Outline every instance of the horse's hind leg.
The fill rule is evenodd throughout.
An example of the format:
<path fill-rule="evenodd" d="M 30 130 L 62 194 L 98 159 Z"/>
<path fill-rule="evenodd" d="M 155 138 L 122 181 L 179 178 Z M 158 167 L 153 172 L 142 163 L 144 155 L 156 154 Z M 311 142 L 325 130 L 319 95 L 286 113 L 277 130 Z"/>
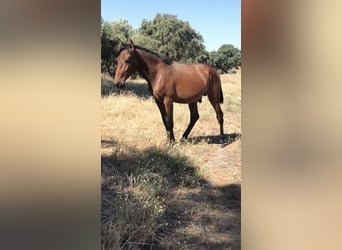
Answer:
<path fill-rule="evenodd" d="M 188 138 L 188 136 L 196 122 L 199 118 L 197 103 L 196 101 L 195 103 L 191 103 L 189 104 L 190 116 L 190 122 L 187 128 L 182 137 L 181 141 L 187 140 Z"/>
<path fill-rule="evenodd" d="M 220 128 L 220 136 L 222 140 L 224 137 L 223 124 L 224 122 L 223 113 L 221 109 L 220 104 L 219 98 L 215 98 L 211 95 L 208 95 L 209 99 L 210 102 L 214 109 L 216 113 L 216 117 L 218 121 Z"/>

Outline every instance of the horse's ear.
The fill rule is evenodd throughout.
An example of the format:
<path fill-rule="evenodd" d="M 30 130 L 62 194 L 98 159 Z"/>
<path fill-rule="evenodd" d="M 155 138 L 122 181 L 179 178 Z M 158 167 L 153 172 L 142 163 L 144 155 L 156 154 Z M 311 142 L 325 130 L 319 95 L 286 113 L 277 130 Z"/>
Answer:
<path fill-rule="evenodd" d="M 132 51 L 133 50 L 135 49 L 134 44 L 131 38 L 129 41 L 130 42 L 129 47 Z"/>

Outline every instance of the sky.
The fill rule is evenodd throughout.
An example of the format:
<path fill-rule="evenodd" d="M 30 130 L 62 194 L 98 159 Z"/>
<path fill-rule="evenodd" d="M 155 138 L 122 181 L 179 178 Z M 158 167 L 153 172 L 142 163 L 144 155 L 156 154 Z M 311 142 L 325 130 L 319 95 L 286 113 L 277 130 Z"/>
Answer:
<path fill-rule="evenodd" d="M 172 0 L 101 0 L 101 15 L 104 21 L 110 21 L 122 19 L 126 19 L 133 28 L 138 29 L 143 19 L 150 21 L 155 17 L 157 13 L 166 14 L 171 14 L 176 15 L 179 20 L 188 21 L 191 27 L 202 35 L 207 52 L 208 51 L 218 50 L 219 47 L 224 44 L 231 44 L 240 49 L 241 49 L 241 0 Z"/>

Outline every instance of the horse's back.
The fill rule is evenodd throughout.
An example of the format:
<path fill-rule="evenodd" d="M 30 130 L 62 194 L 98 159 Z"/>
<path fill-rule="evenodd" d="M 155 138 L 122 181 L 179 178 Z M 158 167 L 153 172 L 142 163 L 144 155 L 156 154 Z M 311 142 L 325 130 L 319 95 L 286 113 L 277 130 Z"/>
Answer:
<path fill-rule="evenodd" d="M 172 71 L 171 69 L 172 74 L 178 78 L 183 78 L 184 80 L 188 80 L 197 81 L 195 80 L 207 81 L 209 80 L 209 76 L 212 67 L 206 64 L 200 63 L 187 64 L 183 63 L 175 62 L 171 65 L 172 69 Z"/>

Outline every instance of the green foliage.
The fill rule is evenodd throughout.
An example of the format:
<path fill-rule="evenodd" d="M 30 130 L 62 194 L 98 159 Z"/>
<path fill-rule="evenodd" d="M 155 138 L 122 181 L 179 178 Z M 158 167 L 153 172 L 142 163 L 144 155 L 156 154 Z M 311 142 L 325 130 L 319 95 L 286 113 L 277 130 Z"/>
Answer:
<path fill-rule="evenodd" d="M 149 36 L 143 35 L 139 33 L 137 33 L 132 36 L 132 41 L 133 39 L 134 43 L 140 46 L 150 50 L 156 52 L 158 51 L 160 44 L 157 40 L 154 39 Z"/>
<path fill-rule="evenodd" d="M 151 21 L 143 20 L 138 34 L 151 38 L 157 46 L 157 52 L 163 54 L 167 54 L 175 60 L 186 62 L 198 62 L 207 59 L 207 53 L 203 44 L 203 38 L 201 34 L 192 29 L 188 22 L 181 21 L 175 15 L 165 14 L 157 14 L 155 18 Z"/>
<path fill-rule="evenodd" d="M 231 69 L 241 65 L 241 51 L 230 44 L 223 44 L 217 51 L 207 52 L 203 43 L 203 38 L 201 34 L 193 29 L 187 21 L 179 20 L 176 15 L 164 14 L 157 14 L 154 19 L 150 21 L 143 19 L 139 30 L 134 30 L 127 20 L 121 19 L 116 21 L 106 22 L 101 17 L 101 71 L 113 75 L 115 71 L 115 59 L 118 54 L 118 46 L 120 41 L 127 42 L 130 38 L 136 44 L 171 58 L 177 61 L 189 63 L 198 62 L 207 63 L 226 73 Z"/>
<path fill-rule="evenodd" d="M 110 74 L 114 74 L 115 66 L 115 59 L 118 54 L 118 46 L 120 41 L 125 41 L 129 38 L 132 37 L 135 32 L 132 26 L 128 24 L 128 20 L 121 19 L 121 20 L 109 22 L 104 22 L 102 19 L 101 30 L 101 72 L 109 72 Z"/>
<path fill-rule="evenodd" d="M 241 66 L 241 51 L 237 48 L 230 44 L 224 44 L 217 50 L 219 51 L 211 51 L 210 56 L 209 63 L 213 66 L 221 70 L 227 74 L 228 70 L 234 68 L 232 67 L 237 67 Z"/>
<path fill-rule="evenodd" d="M 128 21 L 124 19 L 119 19 L 121 20 L 117 20 L 109 22 L 104 22 L 102 26 L 101 32 L 104 33 L 102 32 L 106 33 L 109 38 L 114 39 L 119 39 L 123 41 L 125 41 L 135 33 L 135 32 L 132 26 L 130 25 L 129 25 Z"/>
<path fill-rule="evenodd" d="M 101 72 L 107 72 L 113 74 L 114 72 L 115 60 L 116 54 L 115 47 L 116 49 L 119 43 L 117 39 L 111 39 L 104 31 L 101 36 Z"/>

